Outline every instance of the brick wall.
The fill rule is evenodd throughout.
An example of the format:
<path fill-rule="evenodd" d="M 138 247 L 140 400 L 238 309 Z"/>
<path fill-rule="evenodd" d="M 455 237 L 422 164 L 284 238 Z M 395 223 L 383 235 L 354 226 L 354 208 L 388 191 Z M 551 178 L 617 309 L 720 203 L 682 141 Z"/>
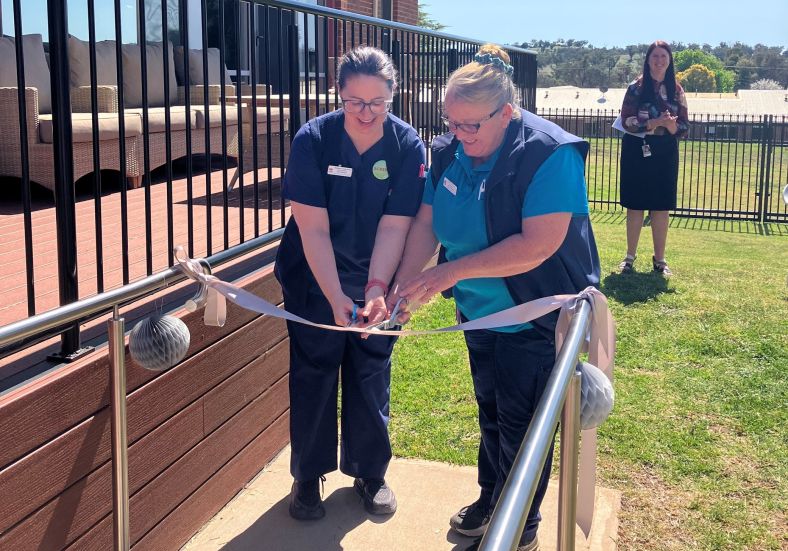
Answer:
<path fill-rule="evenodd" d="M 418 0 L 392 0 L 392 4 L 393 20 L 408 24 L 416 25 L 418 20 Z M 326 6 L 337 9 L 369 16 L 373 15 L 373 0 L 326 0 Z"/>

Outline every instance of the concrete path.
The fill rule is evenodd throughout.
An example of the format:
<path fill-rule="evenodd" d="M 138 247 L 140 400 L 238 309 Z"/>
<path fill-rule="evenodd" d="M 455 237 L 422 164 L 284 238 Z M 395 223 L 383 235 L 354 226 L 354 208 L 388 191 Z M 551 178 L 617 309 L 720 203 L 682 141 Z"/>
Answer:
<path fill-rule="evenodd" d="M 459 508 L 478 498 L 475 468 L 416 460 L 396 459 L 391 462 L 386 478 L 398 498 L 398 511 L 390 517 L 375 517 L 367 514 L 352 487 L 352 479 L 337 472 L 328 474 L 324 489 L 325 519 L 313 522 L 297 522 L 288 515 L 288 498 L 292 480 L 289 473 L 289 446 L 243 491 L 208 523 L 183 549 L 190 551 L 222 550 L 227 551 L 462 551 L 471 543 L 471 539 L 460 536 L 449 530 L 448 520 Z M 620 492 L 597 487 L 596 515 L 590 541 L 585 542 L 579 528 L 577 549 L 615 551 L 616 545 Z M 543 520 L 539 531 L 541 551 L 555 550 L 557 507 L 557 481 L 552 481 L 542 507 Z"/>

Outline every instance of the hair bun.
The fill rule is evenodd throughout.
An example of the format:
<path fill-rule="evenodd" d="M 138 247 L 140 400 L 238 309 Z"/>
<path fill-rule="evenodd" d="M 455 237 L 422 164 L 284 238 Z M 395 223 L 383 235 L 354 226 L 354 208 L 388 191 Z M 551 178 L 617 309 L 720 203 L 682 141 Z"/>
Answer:
<path fill-rule="evenodd" d="M 511 64 L 511 61 L 510 57 L 506 51 L 498 45 L 489 43 L 480 47 L 477 53 L 477 56 L 483 56 L 484 54 L 488 54 L 492 57 L 498 58 L 502 60 L 505 64 Z"/>
<path fill-rule="evenodd" d="M 504 50 L 497 46 L 491 44 L 483 46 L 474 57 L 474 61 L 481 65 L 490 65 L 510 77 L 513 75 L 514 70 L 513 66 L 509 64 L 509 56 Z"/>

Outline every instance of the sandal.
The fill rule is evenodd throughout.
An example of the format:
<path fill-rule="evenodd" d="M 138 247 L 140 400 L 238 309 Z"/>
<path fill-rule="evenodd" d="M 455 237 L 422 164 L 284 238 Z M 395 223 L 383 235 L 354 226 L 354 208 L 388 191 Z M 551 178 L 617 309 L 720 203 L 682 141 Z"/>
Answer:
<path fill-rule="evenodd" d="M 672 272 L 669 267 L 667 261 L 664 259 L 657 261 L 653 255 L 652 257 L 652 263 L 654 272 L 660 273 L 666 278 L 671 276 Z"/>
<path fill-rule="evenodd" d="M 636 258 L 636 256 L 626 255 L 623 261 L 618 265 L 619 273 L 623 274 L 630 273 L 634 271 L 633 265 Z"/>

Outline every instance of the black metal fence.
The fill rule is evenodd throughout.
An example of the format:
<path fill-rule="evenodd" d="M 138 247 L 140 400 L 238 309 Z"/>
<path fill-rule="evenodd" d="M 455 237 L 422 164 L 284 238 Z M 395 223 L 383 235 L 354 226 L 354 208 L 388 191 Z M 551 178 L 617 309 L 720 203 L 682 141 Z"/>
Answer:
<path fill-rule="evenodd" d="M 782 198 L 782 189 L 788 182 L 788 116 L 772 116 L 691 114 L 690 131 L 686 139 L 680 141 L 679 150 L 680 158 L 676 215 L 691 217 L 715 218 L 761 222 L 788 222 L 788 208 Z M 621 133 L 611 128 L 619 110 L 603 110 L 549 109 L 537 111 L 540 115 L 558 124 L 567 130 L 590 141 L 591 148 L 586 165 L 589 204 L 591 208 L 605 210 L 621 210 L 618 200 L 619 165 Z"/>
<path fill-rule="evenodd" d="M 478 41 L 317 6 L 281 0 L 35 0 L 0 0 L 2 46 L 13 48 L 14 56 L 0 59 L 0 206 L 4 218 L 0 253 L 6 285 L 0 310 L 0 326 L 139 279 L 171 265 L 174 244 L 187 244 L 190 256 L 208 256 L 284 225 L 288 213 L 279 193 L 291 138 L 305 120 L 341 107 L 334 83 L 339 56 L 356 45 L 370 44 L 389 52 L 401 75 L 400 91 L 394 97 L 393 112 L 414 126 L 428 144 L 441 131 L 440 106 L 448 75 L 476 53 Z M 534 52 L 507 47 L 515 69 L 514 75 L 525 108 L 535 110 L 536 59 Z M 60 332 L 63 359 L 74 359 L 81 349 L 78 324 L 35 337 L 36 341 Z"/>

